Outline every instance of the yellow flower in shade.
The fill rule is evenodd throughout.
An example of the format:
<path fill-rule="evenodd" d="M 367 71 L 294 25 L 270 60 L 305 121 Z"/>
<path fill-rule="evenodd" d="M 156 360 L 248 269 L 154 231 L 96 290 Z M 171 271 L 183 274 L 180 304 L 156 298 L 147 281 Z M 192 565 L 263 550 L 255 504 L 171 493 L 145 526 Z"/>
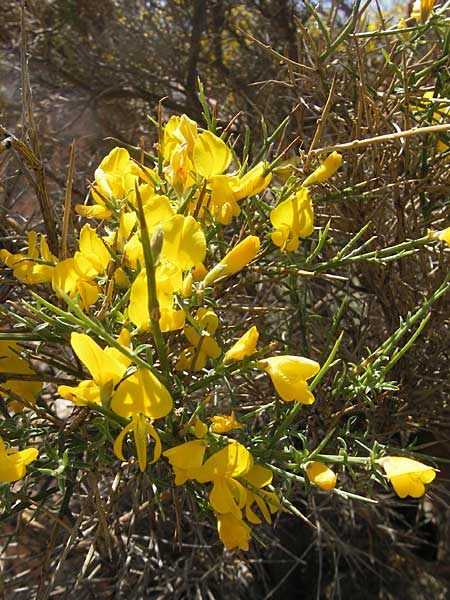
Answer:
<path fill-rule="evenodd" d="M 195 172 L 202 177 L 208 179 L 212 176 L 221 174 L 227 169 L 231 161 L 232 155 L 231 151 L 227 145 L 218 137 L 210 131 L 203 131 L 195 140 L 193 150 L 193 157 L 192 161 Z"/>
<path fill-rule="evenodd" d="M 6 448 L 2 438 L 0 436 L 0 482 L 7 483 L 16 481 L 24 477 L 26 473 L 26 465 L 30 463 L 36 459 L 38 455 L 38 450 L 34 448 L 29 448 L 19 451 L 10 448 Z"/>
<path fill-rule="evenodd" d="M 155 442 L 155 447 L 151 463 L 157 462 L 162 450 L 159 436 L 152 424 L 154 420 L 164 417 L 171 411 L 173 403 L 170 394 L 166 388 L 152 372 L 146 369 L 139 369 L 119 384 L 111 399 L 111 409 L 121 417 L 131 417 L 131 421 L 122 431 L 114 442 L 114 452 L 119 459 L 124 461 L 122 449 L 124 438 L 129 431 L 133 431 L 140 470 L 144 471 L 147 464 L 147 433 Z"/>
<path fill-rule="evenodd" d="M 172 448 L 163 452 L 163 456 L 167 457 L 175 473 L 175 484 L 178 486 L 184 484 L 187 480 L 196 478 L 202 465 L 206 447 L 205 441 L 199 439 L 198 440 L 190 441 Z"/>
<path fill-rule="evenodd" d="M 30 367 L 28 362 L 20 356 L 21 347 L 15 342 L 6 340 L 0 340 L 0 372 L 3 374 L 7 373 L 21 375 L 36 375 L 35 371 Z M 38 381 L 29 381 L 18 379 L 2 379 L 0 385 L 3 389 L 10 392 L 19 398 L 21 398 L 34 405 L 36 401 L 36 397 L 42 387 L 42 383 Z M 24 406 L 19 400 L 13 399 L 8 405 L 10 409 L 16 412 L 22 411 Z M 0 397 L 4 393 L 0 392 Z"/>
<path fill-rule="evenodd" d="M 263 521 L 252 511 L 252 506 L 255 502 L 267 523 L 271 523 L 271 515 L 280 510 L 281 506 L 279 499 L 275 493 L 266 491 L 261 489 L 271 483 L 273 478 L 272 472 L 267 468 L 260 465 L 254 465 L 252 469 L 242 478 L 247 481 L 253 486 L 259 490 L 258 492 L 247 488 L 247 496 L 245 504 L 245 514 L 248 521 L 254 524 L 259 524 Z"/>
<path fill-rule="evenodd" d="M 303 404 L 312 404 L 315 400 L 313 394 L 309 391 L 307 381 L 319 372 L 320 366 L 316 361 L 303 357 L 286 355 L 288 356 L 277 356 L 258 361 L 257 366 L 267 372 L 271 378 L 277 392 L 284 401 L 289 402 L 294 400 Z"/>
<path fill-rule="evenodd" d="M 195 436 L 200 439 L 205 437 L 208 431 L 208 427 L 197 415 L 194 420 L 193 427 L 193 431 Z"/>
<path fill-rule="evenodd" d="M 180 353 L 180 356 L 175 366 L 176 370 L 189 370 L 198 371 L 205 367 L 208 358 L 218 358 L 221 353 L 220 347 L 213 337 L 217 329 L 219 322 L 218 318 L 212 308 L 208 308 L 200 307 L 197 312 L 194 320 L 197 326 L 188 325 L 184 329 L 184 334 L 191 345 Z"/>
<path fill-rule="evenodd" d="M 231 415 L 216 415 L 211 418 L 212 425 L 211 426 L 211 431 L 215 433 L 226 433 L 234 429 L 239 429 L 243 427 L 235 418 L 234 411 L 232 411 Z"/>
<path fill-rule="evenodd" d="M 425 491 L 425 484 L 431 483 L 437 474 L 433 468 L 411 459 L 403 457 L 388 456 L 377 460 L 384 470 L 397 495 L 401 498 L 408 496 L 418 498 L 424 495 Z"/>
<path fill-rule="evenodd" d="M 315 484 L 322 489 L 326 491 L 329 491 L 335 488 L 337 476 L 331 469 L 324 464 L 320 462 L 316 461 L 309 461 L 305 466 L 305 470 L 311 483 Z"/>
<path fill-rule="evenodd" d="M 272 240 L 275 245 L 288 252 L 295 251 L 299 245 L 299 237 L 308 237 L 314 230 L 314 211 L 311 198 L 306 188 L 301 188 L 298 192 L 292 195 L 271 211 L 270 216 L 270 220 L 275 230 L 272 234 Z"/>
<path fill-rule="evenodd" d="M 311 185 L 324 182 L 336 173 L 342 163 L 342 156 L 338 152 L 334 151 L 323 161 L 316 170 L 307 177 L 303 183 L 303 187 L 307 187 Z"/>
<path fill-rule="evenodd" d="M 245 475 L 253 468 L 253 459 L 251 455 L 245 447 L 236 441 L 231 441 L 226 447 L 211 456 L 203 465 L 195 477 L 200 483 L 213 482 L 213 487 L 209 498 L 212 507 L 216 513 L 223 514 L 231 513 L 237 518 L 241 518 L 241 509 L 245 504 L 247 497 L 247 489 L 235 479 Z"/>
<path fill-rule="evenodd" d="M 251 529 L 244 521 L 233 513 L 229 513 L 227 514 L 217 514 L 217 524 L 219 536 L 225 547 L 229 550 L 239 548 L 247 552 L 249 548 L 249 542 L 251 535 Z"/>
<path fill-rule="evenodd" d="M 211 284 L 218 279 L 235 274 L 241 270 L 251 262 L 257 256 L 260 246 L 260 239 L 256 236 L 248 236 L 227 253 L 223 259 L 208 272 L 202 283 L 206 286 Z"/>
<path fill-rule="evenodd" d="M 71 345 L 75 353 L 91 374 L 93 380 L 83 380 L 76 387 L 61 385 L 57 388 L 60 396 L 69 400 L 77 405 L 85 406 L 90 403 L 98 403 L 107 404 L 111 396 L 114 387 L 122 378 L 131 362 L 128 358 L 117 349 L 108 347 L 103 349 L 87 335 L 74 332 L 71 336 Z M 130 335 L 124 328 L 118 338 L 118 342 L 125 347 L 130 346 Z"/>
<path fill-rule="evenodd" d="M 0 250 L 0 259 L 9 267 L 13 269 L 13 275 L 21 282 L 32 284 L 51 282 L 54 266 L 57 262 L 57 258 L 50 251 L 44 234 L 40 236 L 40 247 L 38 252 L 37 243 L 37 232 L 33 230 L 28 233 L 28 250 L 27 254 L 20 253 L 14 254 L 5 249 Z"/>
<path fill-rule="evenodd" d="M 234 362 L 242 360 L 246 357 L 253 355 L 256 351 L 256 347 L 259 336 L 259 333 L 256 326 L 252 326 L 226 353 L 223 360 L 224 364 L 228 364 Z"/>

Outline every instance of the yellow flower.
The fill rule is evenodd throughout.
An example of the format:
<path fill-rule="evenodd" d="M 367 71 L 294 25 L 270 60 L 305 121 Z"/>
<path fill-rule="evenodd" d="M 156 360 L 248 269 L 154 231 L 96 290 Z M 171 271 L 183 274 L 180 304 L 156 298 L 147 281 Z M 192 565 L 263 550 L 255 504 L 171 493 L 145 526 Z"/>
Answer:
<path fill-rule="evenodd" d="M 20 356 L 21 347 L 14 341 L 0 340 L 0 372 L 21 375 L 36 375 L 35 371 L 30 367 L 28 362 Z M 36 397 L 42 387 L 42 383 L 38 381 L 29 381 L 18 379 L 6 379 L 6 381 L 1 381 L 0 386 L 6 390 L 34 405 L 36 401 Z M 18 400 L 14 400 L 9 403 L 9 407 L 16 412 L 23 411 L 24 404 Z M 0 391 L 0 396 L 4 394 Z"/>
<path fill-rule="evenodd" d="M 411 459 L 403 457 L 388 456 L 377 460 L 384 470 L 387 478 L 391 483 L 395 491 L 400 498 L 404 498 L 409 495 L 414 498 L 418 498 L 424 495 L 425 491 L 425 484 L 431 483 L 437 474 L 433 468 Z"/>
<path fill-rule="evenodd" d="M 13 269 L 13 275 L 21 282 L 32 284 L 51 282 L 54 266 L 57 262 L 57 258 L 50 251 L 44 234 L 40 236 L 40 250 L 37 249 L 37 232 L 33 230 L 28 233 L 28 250 L 27 254 L 20 253 L 14 254 L 5 249 L 0 250 L 0 259 L 9 267 Z"/>
<path fill-rule="evenodd" d="M 139 369 L 121 382 L 113 394 L 111 401 L 111 409 L 120 416 L 132 418 L 131 422 L 125 427 L 114 442 L 114 452 L 119 459 L 124 461 L 122 449 L 124 438 L 129 431 L 133 430 L 140 470 L 144 471 L 147 464 L 147 433 L 155 440 L 155 447 L 151 463 L 156 462 L 161 454 L 161 444 L 159 436 L 152 424 L 154 420 L 164 417 L 171 411 L 173 403 L 170 394 L 166 388 L 152 372 L 146 369 Z"/>
<path fill-rule="evenodd" d="M 294 400 L 303 404 L 312 404 L 314 401 L 314 396 L 309 390 L 306 380 L 311 378 L 319 372 L 320 366 L 316 361 L 303 357 L 286 355 L 267 358 L 258 362 L 257 366 L 267 372 L 271 378 L 277 392 L 284 401 L 289 402 Z"/>
<path fill-rule="evenodd" d="M 175 484 L 178 486 L 186 482 L 187 480 L 196 478 L 202 465 L 206 446 L 205 442 L 201 440 L 193 440 L 177 446 L 163 452 L 163 456 L 167 457 L 175 473 Z"/>
<path fill-rule="evenodd" d="M 226 548 L 232 550 L 235 548 L 239 548 L 247 552 L 249 548 L 249 542 L 251 535 L 251 529 L 244 521 L 233 513 L 229 513 L 227 514 L 217 514 L 217 521 L 219 537 Z"/>
<path fill-rule="evenodd" d="M 272 234 L 272 242 L 284 251 L 290 252 L 296 250 L 299 245 L 299 237 L 308 237 L 314 230 L 314 211 L 311 198 L 306 188 L 301 188 L 297 193 L 292 195 L 271 211 L 270 216 L 270 220 L 275 230 Z"/>
<path fill-rule="evenodd" d="M 275 493 L 266 491 L 261 489 L 271 483 L 273 478 L 272 472 L 267 468 L 260 465 L 255 465 L 243 478 L 253 486 L 259 489 L 259 493 L 247 488 L 247 496 L 245 506 L 245 511 L 246 517 L 251 523 L 256 524 L 261 523 L 261 519 L 253 512 L 252 505 L 256 503 L 267 523 L 271 522 L 271 515 L 278 511 L 281 507 L 279 499 Z"/>
<path fill-rule="evenodd" d="M 92 380 L 81 381 L 76 387 L 62 385 L 58 387 L 58 393 L 75 404 L 83 406 L 89 403 L 98 403 L 107 404 L 115 386 L 122 378 L 131 362 L 128 358 L 117 349 L 107 347 L 103 349 L 87 335 L 74 332 L 71 336 L 71 345 L 75 353 L 91 374 Z M 127 330 L 123 329 L 117 341 L 124 346 L 129 346 L 130 338 Z"/>
<path fill-rule="evenodd" d="M 213 482 L 213 487 L 209 498 L 212 507 L 216 513 L 222 514 L 231 513 L 237 518 L 241 517 L 241 509 L 245 504 L 247 497 L 247 491 L 243 485 L 237 481 L 237 477 L 243 476 L 250 471 L 253 466 L 253 459 L 251 455 L 245 447 L 236 441 L 231 441 L 226 447 L 211 456 L 203 465 L 195 477 L 200 483 Z"/>
<path fill-rule="evenodd" d="M 205 437 L 208 431 L 208 427 L 197 415 L 194 420 L 193 429 L 194 435 L 198 438 L 200 439 Z"/>
<path fill-rule="evenodd" d="M 126 199 L 134 187 L 137 176 L 134 174 L 131 160 L 128 151 L 123 148 L 116 147 L 104 158 L 95 172 L 95 184 L 91 192 L 93 199 L 96 204 L 90 206 L 82 205 L 76 205 L 75 209 L 78 214 L 87 217 L 93 217 L 99 219 L 105 219 L 110 217 L 112 213 L 110 208 L 105 204 L 108 202 L 114 205 L 120 200 Z"/>
<path fill-rule="evenodd" d="M 239 215 L 241 211 L 238 202 L 244 198 L 250 196 L 257 194 L 268 186 L 271 180 L 272 174 L 263 175 L 267 167 L 267 163 L 260 162 L 242 177 L 234 175 L 216 175 L 210 178 L 209 182 L 209 186 L 211 190 L 211 203 L 207 206 L 210 212 L 217 221 L 223 224 L 229 224 L 232 218 Z"/>
<path fill-rule="evenodd" d="M 303 183 L 303 187 L 307 187 L 311 185 L 324 182 L 336 173 L 342 163 L 342 156 L 338 152 L 334 151 L 323 161 L 316 170 L 307 177 Z"/>
<path fill-rule="evenodd" d="M 223 360 L 224 364 L 228 364 L 232 362 L 243 360 L 245 357 L 253 355 L 256 351 L 256 347 L 259 336 L 259 333 L 256 326 L 252 326 L 247 332 L 240 337 L 225 355 Z"/>
<path fill-rule="evenodd" d="M 217 329 L 219 322 L 218 318 L 213 309 L 201 307 L 197 312 L 194 320 L 198 328 L 191 325 L 184 327 L 184 334 L 191 345 L 182 351 L 178 360 L 175 366 L 176 370 L 190 370 L 197 371 L 204 368 L 208 358 L 218 358 L 221 353 L 220 347 L 215 340 L 213 336 Z"/>
<path fill-rule="evenodd" d="M 235 418 L 234 411 L 232 411 L 231 415 L 216 415 L 211 418 L 212 425 L 211 426 L 211 430 L 215 433 L 226 433 L 231 430 L 234 429 L 242 428 L 242 424 L 238 422 Z"/>
<path fill-rule="evenodd" d="M 66 294 L 73 298 L 79 293 L 81 308 L 86 309 L 97 301 L 100 290 L 94 278 L 105 273 L 111 259 L 110 254 L 103 240 L 98 237 L 95 230 L 86 224 L 80 232 L 79 249 L 74 256 L 59 262 L 52 271 L 52 287 L 57 295 Z"/>
<path fill-rule="evenodd" d="M 227 253 L 223 259 L 208 272 L 203 281 L 205 286 L 209 285 L 218 279 L 235 274 L 249 264 L 257 256 L 260 246 L 260 239 L 256 236 L 248 236 Z"/>
<path fill-rule="evenodd" d="M 6 448 L 2 438 L 0 436 L 0 482 L 7 483 L 16 481 L 24 477 L 26 473 L 26 465 L 35 460 L 38 455 L 38 450 L 34 448 L 27 448 L 21 451 L 18 451 L 10 448 Z"/>
<path fill-rule="evenodd" d="M 317 461 L 309 461 L 305 466 L 305 470 L 311 483 L 315 484 L 322 489 L 326 491 L 329 491 L 335 488 L 337 476 L 332 470 L 322 463 Z"/>

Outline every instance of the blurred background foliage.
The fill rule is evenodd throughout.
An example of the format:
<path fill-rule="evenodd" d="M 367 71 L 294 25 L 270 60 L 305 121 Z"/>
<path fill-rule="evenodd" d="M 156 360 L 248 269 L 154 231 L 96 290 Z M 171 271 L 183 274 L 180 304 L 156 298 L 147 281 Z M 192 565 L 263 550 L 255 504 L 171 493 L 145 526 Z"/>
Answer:
<path fill-rule="evenodd" d="M 27 0 L 26 7 L 29 62 L 35 114 L 52 199 L 56 207 L 62 207 L 70 141 L 77 140 L 73 201 L 85 199 L 88 179 L 106 152 L 114 145 L 109 136 L 137 146 L 142 135 L 149 149 L 158 135 L 145 116 L 155 117 L 161 97 L 166 115 L 183 112 L 202 123 L 197 78 L 202 79 L 208 101 L 223 126 L 231 122 L 237 149 L 243 146 L 246 127 L 256 148 L 263 138 L 262 119 L 270 132 L 289 116 L 281 137 L 270 151 L 274 156 L 292 145 L 286 156 L 287 175 L 304 171 L 308 150 L 433 124 L 433 109 L 414 110 L 426 91 L 442 97 L 450 97 L 448 13 L 408 33 L 380 36 L 375 32 L 395 28 L 402 16 L 409 27 L 412 2 L 397 4 L 383 14 L 377 2 L 321 2 L 319 6 L 292 0 L 159 0 Z M 244 598 L 445 598 L 448 577 L 448 471 L 442 462 L 437 491 L 423 503 L 390 501 L 374 508 L 317 495 L 295 499 L 317 528 L 281 515 L 276 541 L 263 537 L 268 549 L 258 545 L 247 562 L 230 556 L 219 559 L 209 549 L 193 548 L 191 554 L 176 549 L 170 537 L 157 540 L 160 529 L 151 524 L 149 537 L 134 536 L 126 563 L 105 556 L 99 561 L 100 585 L 82 598 L 115 598 L 131 589 L 137 598 L 151 574 L 161 573 L 151 592 L 155 598 L 224 597 L 225 592 Z M 324 349 L 344 298 L 347 307 L 338 327 L 346 332 L 340 351 L 344 362 L 357 364 L 361 356 L 376 348 L 398 327 L 400 319 L 416 308 L 438 287 L 449 267 L 441 249 L 426 247 L 418 254 L 390 262 L 369 261 L 336 263 L 336 274 L 347 279 L 341 282 L 318 278 L 302 279 L 281 272 L 260 288 L 247 286 L 261 297 L 269 290 L 273 309 L 288 298 L 296 313 L 275 312 L 271 334 L 292 347 Z M 418 136 L 346 151 L 341 172 L 315 196 L 317 225 L 323 228 L 331 218 L 331 240 L 322 250 L 324 262 L 343 248 L 350 235 L 366 227 L 359 240 L 370 250 L 421 237 L 430 226 L 437 230 L 449 224 L 449 158 L 436 152 L 436 136 Z M 336 423 L 347 429 L 349 437 L 375 439 L 396 448 L 411 444 L 428 455 L 448 457 L 450 418 L 448 405 L 450 348 L 448 300 L 435 303 L 432 316 L 420 339 L 389 373 L 392 389 L 371 390 L 373 406 L 364 402 L 364 393 L 347 373 L 323 384 L 335 392 L 309 414 L 307 428 L 317 440 Z M 20 16 L 16 0 L 0 0 L 0 123 L 21 137 Z M 2 155 L 0 162 L 0 211 L 8 217 L 0 228 L 11 227 L 19 234 L 29 222 L 39 222 L 39 212 L 32 192 L 15 162 Z M 127 505 L 123 523 L 148 534 L 138 492 L 128 489 L 136 505 Z M 42 552 L 39 539 L 30 540 L 21 528 L 21 544 Z M 83 554 L 75 554 L 71 569 L 82 569 Z M 235 303 L 252 301 L 251 295 L 232 297 Z M 117 591 L 108 588 L 108 578 L 117 583 Z M 46 526 L 45 514 L 36 530 Z M 146 564 L 144 551 L 153 557 Z M 243 394 L 251 393 L 250 381 Z"/>

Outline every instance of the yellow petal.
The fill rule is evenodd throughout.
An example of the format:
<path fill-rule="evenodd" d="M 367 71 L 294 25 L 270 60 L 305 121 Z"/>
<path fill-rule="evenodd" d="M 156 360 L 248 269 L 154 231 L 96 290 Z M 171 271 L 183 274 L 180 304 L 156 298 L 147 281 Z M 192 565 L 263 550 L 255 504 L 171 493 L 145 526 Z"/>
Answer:
<path fill-rule="evenodd" d="M 256 236 L 249 236 L 238 244 L 229 252 L 225 256 L 206 276 L 204 279 L 204 286 L 209 285 L 217 279 L 234 274 L 242 269 L 255 258 L 258 253 L 260 246 L 260 239 Z"/>
<path fill-rule="evenodd" d="M 137 413 L 153 419 L 157 419 L 165 416 L 172 410 L 172 399 L 167 389 L 152 372 L 147 369 L 139 369 L 120 383 L 111 400 L 111 407 L 114 412 L 123 417 L 127 417 Z"/>
<path fill-rule="evenodd" d="M 317 362 L 307 358 L 287 355 L 289 356 L 282 356 L 272 357 L 258 362 L 258 367 L 264 369 L 270 376 L 277 392 L 283 400 L 289 402 L 294 400 L 304 404 L 313 404 L 314 398 L 308 387 L 306 380 L 311 378 L 319 372 L 320 366 Z"/>
<path fill-rule="evenodd" d="M 196 478 L 198 471 L 202 464 L 206 447 L 205 443 L 201 440 L 194 440 L 174 447 L 163 452 L 163 456 L 167 457 L 174 470 L 176 478 L 175 481 L 176 485 L 182 485 L 186 480 Z"/>
<path fill-rule="evenodd" d="M 61 397 L 66 399 L 79 406 L 86 406 L 90 403 L 100 404 L 101 400 L 101 389 L 93 380 L 83 380 L 75 387 L 64 385 L 58 386 L 58 393 Z"/>
<path fill-rule="evenodd" d="M 342 155 L 335 151 L 333 151 L 314 172 L 309 175 L 303 183 L 303 187 L 307 187 L 313 184 L 320 183 L 324 182 L 333 175 L 334 175 L 341 165 L 342 163 Z"/>
<path fill-rule="evenodd" d="M 256 351 L 256 347 L 259 336 L 259 333 L 256 326 L 252 326 L 230 349 L 225 355 L 223 360 L 224 364 L 242 360 L 246 357 L 253 355 Z"/>
<path fill-rule="evenodd" d="M 126 369 L 124 365 L 112 356 L 108 356 L 100 346 L 86 334 L 80 334 L 75 332 L 71 334 L 71 344 L 74 351 L 78 357 L 88 369 L 97 385 L 101 386 L 105 385 L 111 381 L 115 383 L 119 381 L 123 375 Z"/>
<path fill-rule="evenodd" d="M 203 261 L 206 255 L 206 239 L 201 225 L 191 216 L 176 215 L 168 221 L 163 224 L 164 239 L 162 253 L 172 264 L 184 271 Z"/>
<path fill-rule="evenodd" d="M 264 176 L 264 172 L 267 168 L 268 164 L 264 162 L 260 162 L 250 170 L 232 186 L 235 197 L 235 200 L 239 200 L 243 198 L 257 194 L 266 188 L 270 183 L 272 176 L 271 172 Z"/>
<path fill-rule="evenodd" d="M 134 426 L 134 422 L 132 421 L 124 427 L 114 442 L 113 447 L 114 454 L 122 461 L 126 461 L 123 455 L 123 442 L 125 437 L 129 431 L 133 430 Z"/>
<path fill-rule="evenodd" d="M 209 481 L 213 481 L 218 478 L 223 477 L 238 477 L 248 472 L 253 466 L 253 459 L 249 451 L 241 444 L 235 441 L 231 441 L 226 447 L 214 454 L 205 462 L 197 478 L 199 482 L 203 483 Z"/>
<path fill-rule="evenodd" d="M 222 542 L 227 549 L 231 550 L 235 548 L 239 548 L 247 552 L 249 548 L 249 542 L 251 535 L 251 529 L 243 520 L 230 513 L 230 514 L 217 514 L 219 536 Z"/>
<path fill-rule="evenodd" d="M 310 481 L 322 489 L 326 491 L 330 491 L 334 488 L 336 484 L 337 476 L 332 470 L 322 463 L 316 461 L 312 461 L 307 464 L 305 469 L 307 474 Z"/>
<path fill-rule="evenodd" d="M 223 141 L 215 135 L 209 131 L 205 131 L 196 138 L 193 149 L 193 165 L 196 172 L 201 176 L 206 178 L 223 173 L 230 164 L 232 155 L 231 151 Z"/>

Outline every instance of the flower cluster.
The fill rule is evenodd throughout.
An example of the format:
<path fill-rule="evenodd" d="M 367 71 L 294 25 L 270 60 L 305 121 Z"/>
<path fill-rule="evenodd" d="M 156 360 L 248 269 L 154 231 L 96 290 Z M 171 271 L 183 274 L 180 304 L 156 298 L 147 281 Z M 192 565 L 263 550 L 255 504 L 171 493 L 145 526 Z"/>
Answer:
<path fill-rule="evenodd" d="M 227 227 L 240 215 L 247 199 L 268 194 L 275 163 L 239 164 L 230 144 L 210 130 L 202 131 L 187 115 L 171 117 L 162 131 L 157 149 L 159 158 L 150 157 L 146 165 L 125 149 L 117 146 L 99 163 L 90 192 L 90 203 L 74 207 L 77 214 L 90 221 L 83 225 L 70 256 L 64 249 L 58 257 L 50 252 L 45 236 L 30 232 L 27 250 L 16 254 L 1 249 L 0 258 L 20 282 L 46 289 L 55 312 L 64 328 L 67 360 L 73 364 L 73 385 L 58 385 L 59 397 L 102 414 L 113 434 L 113 453 L 122 462 L 133 453 L 142 472 L 151 464 L 166 459 L 172 467 L 176 485 L 195 485 L 204 496 L 209 485 L 209 504 L 216 517 L 219 536 L 226 548 L 248 549 L 252 526 L 270 519 L 282 506 L 281 496 L 270 489 L 275 469 L 267 467 L 272 457 L 265 447 L 246 438 L 245 419 L 238 406 L 208 406 L 208 397 L 195 403 L 188 398 L 191 384 L 206 391 L 210 382 L 250 373 L 263 379 L 267 373 L 276 392 L 272 398 L 286 418 L 293 419 L 300 406 L 314 403 L 313 388 L 324 372 L 318 362 L 308 357 L 278 354 L 270 343 L 258 349 L 260 331 L 252 324 L 238 339 L 230 340 L 227 325 L 221 318 L 217 301 L 223 281 L 242 271 L 266 252 L 294 252 L 302 239 L 314 232 L 314 213 L 311 187 L 326 181 L 339 169 L 343 158 L 334 151 L 306 179 L 292 178 L 281 191 L 272 191 L 267 219 L 274 231 L 259 230 L 258 225 L 243 227 L 231 243 Z M 9 396 L 8 408 L 15 413 L 23 408 L 23 400 L 32 406 L 42 386 L 39 381 L 14 379 L 14 375 L 35 375 L 16 341 L 0 342 L 0 367 L 7 375 L 0 392 Z M 381 463 L 399 496 L 424 494 L 423 483 L 432 482 L 434 470 L 385 457 Z M 19 452 L 6 449 L 0 439 L 0 481 L 13 482 L 25 475 L 25 465 L 36 459 L 38 451 L 28 448 Z M 327 492 L 334 489 L 338 476 L 320 460 L 306 460 L 297 468 L 305 473 L 309 482 Z"/>

